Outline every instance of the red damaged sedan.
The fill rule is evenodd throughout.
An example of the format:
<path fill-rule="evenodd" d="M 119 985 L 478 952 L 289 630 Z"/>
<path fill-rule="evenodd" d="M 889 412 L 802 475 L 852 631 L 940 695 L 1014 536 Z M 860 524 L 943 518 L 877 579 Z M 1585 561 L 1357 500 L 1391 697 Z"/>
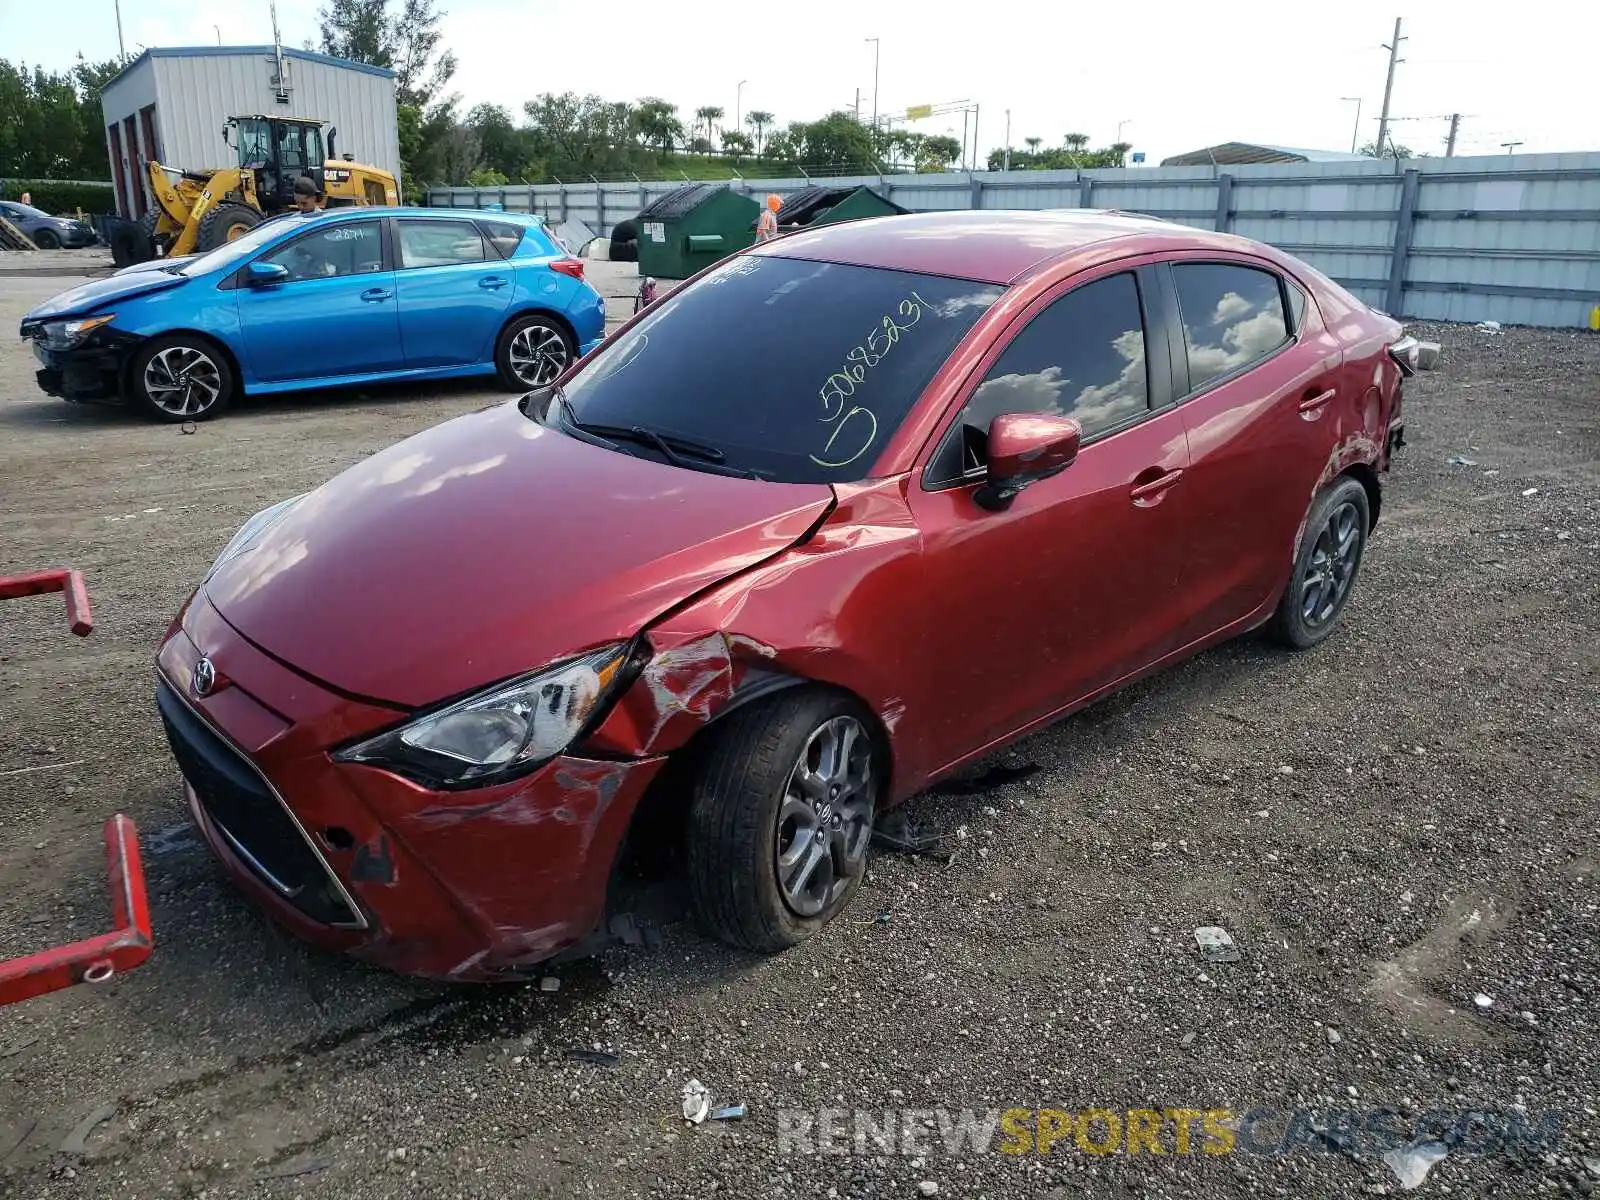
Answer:
<path fill-rule="evenodd" d="M 691 898 L 706 928 L 736 945 L 772 952 L 805 939 L 842 910 L 860 881 L 874 824 L 885 811 L 966 762 L 1200 649 L 1263 625 L 1296 648 L 1323 640 L 1348 602 L 1380 504 L 1380 477 L 1401 437 L 1401 387 L 1416 350 L 1397 324 L 1295 259 L 1253 242 L 1124 214 L 976 212 L 886 217 L 793 234 L 726 261 L 641 313 L 555 387 L 453 420 L 403 442 L 245 523 L 173 624 L 159 654 L 158 702 L 200 832 L 243 889 L 303 937 L 403 971 L 460 979 L 511 978 L 603 929 L 612 872 L 642 810 L 679 799 Z"/>

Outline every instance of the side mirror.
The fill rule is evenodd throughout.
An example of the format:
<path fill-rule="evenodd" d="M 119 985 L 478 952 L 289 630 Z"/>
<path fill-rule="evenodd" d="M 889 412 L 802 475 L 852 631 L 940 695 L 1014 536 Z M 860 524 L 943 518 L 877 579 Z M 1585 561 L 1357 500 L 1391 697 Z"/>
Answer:
<path fill-rule="evenodd" d="M 247 281 L 251 287 L 269 286 L 281 283 L 289 279 L 290 273 L 282 264 L 257 261 L 249 264 L 246 273 Z"/>
<path fill-rule="evenodd" d="M 1076 420 L 1047 414 L 1012 413 L 995 417 L 989 428 L 987 443 L 987 471 L 985 481 L 974 495 L 975 503 L 990 511 L 1004 511 L 1021 490 L 1065 470 L 1076 458 L 1082 438 L 1082 428 Z"/>

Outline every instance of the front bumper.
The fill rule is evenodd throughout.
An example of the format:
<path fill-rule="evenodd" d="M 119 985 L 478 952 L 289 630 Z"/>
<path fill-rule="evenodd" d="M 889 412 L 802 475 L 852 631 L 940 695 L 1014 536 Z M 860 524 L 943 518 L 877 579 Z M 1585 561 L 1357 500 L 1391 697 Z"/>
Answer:
<path fill-rule="evenodd" d="M 102 328 L 93 332 L 83 343 L 67 348 L 51 347 L 41 340 L 31 337 L 29 341 L 39 366 L 36 375 L 37 383 L 46 394 L 77 402 L 114 402 L 121 399 L 125 368 L 140 343 L 140 339 Z"/>
<path fill-rule="evenodd" d="M 228 627 L 201 591 L 194 597 L 158 654 L 159 700 L 172 748 L 186 780 L 191 815 L 201 835 L 241 889 L 293 932 L 309 941 L 398 971 L 455 980 L 505 979 L 584 940 L 602 921 L 611 869 L 636 806 L 665 760 L 658 757 L 605 762 L 564 755 L 515 782 L 463 792 L 435 793 L 377 768 L 333 762 L 326 748 L 395 722 L 402 714 L 338 697 L 268 657 Z M 203 653 L 214 665 L 220 683 L 204 698 L 192 689 L 193 670 Z"/>

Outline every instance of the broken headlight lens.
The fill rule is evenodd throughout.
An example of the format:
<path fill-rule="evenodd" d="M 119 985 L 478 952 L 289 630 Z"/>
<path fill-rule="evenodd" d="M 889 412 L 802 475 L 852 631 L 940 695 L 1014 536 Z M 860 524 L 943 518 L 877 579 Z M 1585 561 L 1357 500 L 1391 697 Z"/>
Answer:
<path fill-rule="evenodd" d="M 481 785 L 532 769 L 565 750 L 591 724 L 611 695 L 628 657 L 626 644 L 619 644 L 529 675 L 458 702 L 337 753 L 336 760 L 382 767 L 429 787 L 456 788 Z"/>

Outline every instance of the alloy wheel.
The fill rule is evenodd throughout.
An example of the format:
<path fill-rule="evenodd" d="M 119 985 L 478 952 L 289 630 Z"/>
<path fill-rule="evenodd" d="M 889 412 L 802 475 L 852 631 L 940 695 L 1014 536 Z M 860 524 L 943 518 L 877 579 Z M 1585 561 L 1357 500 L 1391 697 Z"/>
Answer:
<path fill-rule="evenodd" d="M 571 357 L 566 342 L 556 330 L 546 325 L 533 324 L 523 327 L 514 334 L 509 347 L 508 356 L 511 368 L 521 382 L 531 387 L 542 387 L 554 382 L 566 369 Z"/>
<path fill-rule="evenodd" d="M 217 364 L 204 352 L 189 346 L 168 346 L 153 355 L 145 367 L 142 381 L 145 394 L 156 407 L 173 416 L 192 417 L 206 412 L 221 396 L 222 378 Z"/>
<path fill-rule="evenodd" d="M 857 719 L 839 715 L 814 730 L 791 773 L 778 810 L 775 864 L 780 891 L 787 906 L 802 917 L 813 917 L 827 909 L 848 887 L 851 877 L 867 853 L 874 817 L 873 753 L 870 736 Z"/>
<path fill-rule="evenodd" d="M 1348 593 L 1359 557 L 1361 542 L 1361 516 L 1354 504 L 1347 501 L 1332 509 L 1318 536 L 1302 577 L 1301 614 L 1307 628 L 1316 629 L 1329 622 L 1338 611 Z"/>

